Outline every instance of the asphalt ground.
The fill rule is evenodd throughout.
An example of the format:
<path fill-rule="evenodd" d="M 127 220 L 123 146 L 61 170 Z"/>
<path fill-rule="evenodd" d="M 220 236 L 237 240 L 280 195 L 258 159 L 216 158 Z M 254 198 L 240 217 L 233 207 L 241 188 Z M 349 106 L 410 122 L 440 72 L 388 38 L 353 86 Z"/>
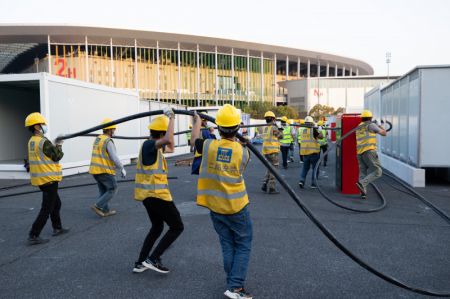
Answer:
<path fill-rule="evenodd" d="M 98 193 L 96 185 L 60 190 L 63 226 L 71 228 L 70 233 L 52 238 L 50 220 L 40 236 L 52 239 L 45 245 L 28 246 L 26 241 L 28 232 L 40 208 L 42 194 L 38 193 L 0 199 L 0 298 L 7 298 L 210 298 L 222 298 L 226 288 L 219 242 L 210 220 L 208 210 L 195 206 L 196 176 L 190 175 L 190 167 L 173 165 L 178 158 L 169 159 L 169 175 L 179 177 L 169 182 L 174 201 L 181 213 L 185 226 L 184 232 L 163 256 L 163 263 L 172 270 L 169 274 L 163 275 L 150 270 L 139 274 L 133 274 L 132 269 L 150 225 L 144 206 L 133 199 L 133 182 L 119 184 L 119 192 L 109 205 L 119 213 L 108 218 L 99 218 L 90 208 Z M 256 298 L 426 298 L 387 283 L 357 265 L 340 251 L 315 227 L 283 189 L 279 195 L 266 195 L 260 189 L 265 170 L 263 165 L 253 156 L 245 173 L 245 180 L 251 203 L 249 207 L 253 223 L 254 237 L 246 288 Z M 408 194 L 395 182 L 385 177 L 376 181 L 388 201 L 387 208 L 377 213 L 365 214 L 346 211 L 332 205 L 323 199 L 317 190 L 309 189 L 310 174 L 305 189 L 299 189 L 297 184 L 301 166 L 297 154 L 294 163 L 289 164 L 289 169 L 279 171 L 316 216 L 350 249 L 375 268 L 417 287 L 450 291 L 450 226 L 418 200 Z M 320 169 L 320 182 L 326 192 L 336 199 L 351 206 L 364 208 L 378 206 L 379 200 L 372 189 L 367 200 L 340 195 L 334 187 L 334 156 L 328 166 Z M 416 189 L 427 198 L 450 215 L 450 186 L 445 184 Z M 85 174 L 65 178 L 61 186 L 95 182 L 90 175 Z M 35 189 L 29 187 L 0 191 L 0 195 Z M 24 181 L 1 181 L 0 188 L 22 183 Z M 134 177 L 134 166 L 127 166 L 128 179 Z"/>

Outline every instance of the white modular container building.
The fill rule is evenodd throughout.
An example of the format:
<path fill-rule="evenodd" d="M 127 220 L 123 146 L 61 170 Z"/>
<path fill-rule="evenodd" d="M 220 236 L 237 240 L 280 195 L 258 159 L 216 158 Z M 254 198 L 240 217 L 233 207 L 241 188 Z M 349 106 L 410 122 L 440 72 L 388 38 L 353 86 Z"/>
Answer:
<path fill-rule="evenodd" d="M 0 179 L 28 179 L 29 175 L 23 166 L 23 161 L 27 156 L 27 143 L 30 137 L 30 133 L 24 126 L 24 121 L 27 115 L 32 112 L 41 112 L 48 121 L 48 132 L 46 136 L 53 141 L 58 135 L 72 133 L 98 125 L 106 117 L 116 119 L 141 112 L 157 110 L 169 105 L 165 103 L 157 106 L 147 101 L 140 101 L 137 91 L 123 90 L 42 73 L 31 74 L 0 75 L 0 132 L 2 139 L 0 146 Z M 61 161 L 64 176 L 87 171 L 90 163 L 93 137 L 79 137 L 67 140 L 63 144 L 64 157 Z M 119 124 L 115 134 L 127 136 L 141 136 L 149 134 L 147 127 L 150 118 L 143 119 Z M 115 139 L 115 143 L 119 157 L 125 162 L 137 157 L 139 149 L 140 141 L 136 140 L 123 140 Z M 176 139 L 177 153 L 189 152 L 185 141 L 182 136 Z M 187 117 L 177 118 L 176 129 L 187 129 L 188 125 Z M 177 105 L 177 109 L 186 109 Z"/>
<path fill-rule="evenodd" d="M 415 168 L 450 168 L 450 157 L 449 153 L 450 141 L 448 130 L 448 116 L 450 112 L 450 90 L 448 84 L 450 80 L 450 65 L 441 66 L 419 66 L 393 82 L 383 87 L 376 88 L 365 94 L 365 108 L 370 109 L 376 119 L 384 119 L 390 121 L 393 126 L 392 131 L 385 138 L 379 138 L 380 151 L 387 156 Z"/>

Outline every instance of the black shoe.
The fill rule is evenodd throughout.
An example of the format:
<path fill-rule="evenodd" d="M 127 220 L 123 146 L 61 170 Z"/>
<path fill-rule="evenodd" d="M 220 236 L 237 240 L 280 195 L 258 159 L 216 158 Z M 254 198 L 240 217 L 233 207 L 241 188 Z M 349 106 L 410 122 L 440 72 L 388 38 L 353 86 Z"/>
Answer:
<path fill-rule="evenodd" d="M 31 235 L 28 239 L 28 244 L 31 245 L 35 245 L 47 243 L 49 242 L 49 239 L 43 239 L 38 236 L 32 237 Z"/>
<path fill-rule="evenodd" d="M 288 166 L 287 165 L 282 167 L 285 169 L 288 169 Z"/>
<path fill-rule="evenodd" d="M 141 273 L 149 269 L 149 268 L 145 266 L 141 263 L 136 262 L 134 267 L 132 271 L 134 273 Z"/>
<path fill-rule="evenodd" d="M 267 184 L 263 184 L 261 188 L 261 189 L 263 192 L 267 192 Z"/>
<path fill-rule="evenodd" d="M 146 267 L 157 272 L 167 274 L 165 273 L 169 273 L 169 269 L 168 268 L 163 266 L 160 259 L 154 260 L 147 258 L 142 264 Z"/>
<path fill-rule="evenodd" d="M 317 189 L 317 185 L 316 184 L 312 184 L 311 187 L 311 189 Z"/>
<path fill-rule="evenodd" d="M 268 192 L 270 194 L 279 194 L 280 192 L 274 188 L 270 188 Z"/>
<path fill-rule="evenodd" d="M 366 191 L 362 184 L 359 182 L 357 182 L 356 185 L 359 190 L 360 190 L 361 196 L 365 198 L 366 196 Z"/>
<path fill-rule="evenodd" d="M 301 189 L 305 188 L 304 187 L 304 182 L 300 181 L 298 184 Z"/>
<path fill-rule="evenodd" d="M 60 229 L 54 229 L 52 235 L 53 236 L 58 236 L 69 232 L 70 230 L 71 229 L 62 228 Z"/>

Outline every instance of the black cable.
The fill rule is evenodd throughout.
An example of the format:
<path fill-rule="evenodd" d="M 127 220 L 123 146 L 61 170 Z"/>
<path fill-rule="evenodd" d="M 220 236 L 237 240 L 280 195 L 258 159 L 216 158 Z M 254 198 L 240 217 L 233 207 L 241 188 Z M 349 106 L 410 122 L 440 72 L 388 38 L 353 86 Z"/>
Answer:
<path fill-rule="evenodd" d="M 379 196 L 381 200 L 381 204 L 375 208 L 367 209 L 358 209 L 347 206 L 335 201 L 329 196 L 324 192 L 320 186 L 318 179 L 318 170 L 320 165 L 324 159 L 330 152 L 331 148 L 330 148 L 321 155 L 313 171 L 316 179 L 316 185 L 319 192 L 327 201 L 336 206 L 340 208 L 354 212 L 365 213 L 370 213 L 377 212 L 385 208 L 387 204 L 386 198 L 384 196 L 380 191 L 375 185 L 371 183 L 371 185 L 375 190 Z M 333 144 L 329 147 L 333 146 L 336 147 L 341 144 L 342 141 L 348 137 L 354 132 L 359 129 L 359 125 L 348 132 Z"/>
<path fill-rule="evenodd" d="M 441 297 L 450 297 L 450 292 L 446 293 L 423 289 L 411 286 L 379 271 L 372 267 L 357 256 L 342 244 L 330 230 L 322 223 L 316 217 L 307 206 L 281 176 L 277 171 L 251 143 L 241 135 L 237 133 L 237 138 L 246 145 L 255 156 L 261 161 L 288 193 L 294 201 L 305 214 L 319 229 L 331 242 L 350 258 L 359 265 L 373 274 L 388 282 L 404 289 L 417 293 L 425 295 Z M 112 125 L 135 119 L 164 113 L 161 109 L 156 111 L 145 112 L 125 117 L 117 120 L 75 133 L 59 137 L 62 139 L 68 139 L 87 134 L 104 128 Z M 189 115 L 193 116 L 194 112 L 183 110 L 174 110 L 175 114 Z M 201 117 L 215 123 L 215 119 L 207 115 L 199 113 Z"/>
<path fill-rule="evenodd" d="M 8 186 L 0 188 L 0 191 L 3 191 L 17 188 L 25 186 L 29 186 L 31 184 L 29 183 L 25 183 L 16 185 L 10 186 Z"/>
<path fill-rule="evenodd" d="M 382 169 L 384 170 L 384 175 L 394 180 L 401 185 L 406 189 L 415 195 L 415 197 L 421 201 L 426 205 L 431 208 L 434 212 L 450 224 L 450 217 L 443 211 L 426 199 L 407 184 L 395 176 L 391 174 L 386 169 Z"/>

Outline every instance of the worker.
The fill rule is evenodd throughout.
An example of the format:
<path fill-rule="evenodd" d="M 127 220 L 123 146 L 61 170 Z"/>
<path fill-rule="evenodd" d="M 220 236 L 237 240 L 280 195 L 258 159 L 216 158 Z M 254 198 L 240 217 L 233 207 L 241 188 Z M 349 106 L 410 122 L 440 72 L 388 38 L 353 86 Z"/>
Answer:
<path fill-rule="evenodd" d="M 92 174 L 98 186 L 99 194 L 95 204 L 91 207 L 94 212 L 101 217 L 105 217 L 114 215 L 118 212 L 109 208 L 109 201 L 117 194 L 118 188 L 116 178 L 116 168 L 120 170 L 122 178 L 126 178 L 126 171 L 117 154 L 113 139 L 112 138 L 118 125 L 111 125 L 102 129 L 104 133 L 100 135 L 94 140 L 89 173 Z M 112 122 L 112 118 L 105 118 L 102 122 L 102 124 L 106 124 Z"/>
<path fill-rule="evenodd" d="M 140 152 L 136 167 L 135 185 L 134 196 L 135 200 L 142 202 L 146 210 L 152 226 L 144 241 L 138 258 L 133 269 L 133 273 L 141 273 L 148 269 L 165 274 L 169 272 L 168 268 L 162 264 L 161 257 L 166 250 L 179 236 L 184 231 L 184 226 L 179 212 L 173 202 L 168 183 L 168 167 L 163 152 L 168 153 L 174 153 L 174 120 L 175 116 L 173 110 L 165 107 L 164 112 L 165 116 L 156 117 L 148 126 L 151 138 L 143 143 Z M 155 242 L 162 234 L 165 222 L 170 228 L 161 239 L 156 247 L 150 255 L 150 253 Z"/>
<path fill-rule="evenodd" d="M 216 123 L 221 137 L 221 140 L 207 140 L 198 138 L 200 131 L 199 118 L 197 114 L 194 119 L 194 127 L 192 136 L 197 150 L 203 153 L 197 189 L 197 204 L 209 209 L 213 226 L 219 237 L 222 250 L 224 267 L 226 273 L 227 289 L 224 294 L 228 298 L 252 299 L 252 297 L 244 288 L 250 255 L 252 239 L 252 223 L 247 206 L 249 202 L 243 177 L 243 173 L 249 161 L 249 151 L 238 142 L 235 137 L 238 131 L 241 117 L 237 109 L 226 103 L 217 113 Z"/>
<path fill-rule="evenodd" d="M 240 124 L 241 128 L 240 131 L 241 135 L 247 139 L 249 139 L 249 133 L 247 128 L 245 127 L 241 127 L 245 124 L 242 122 Z"/>
<path fill-rule="evenodd" d="M 269 162 L 277 169 L 279 165 L 279 160 L 280 144 L 279 140 L 282 136 L 280 130 L 277 126 L 275 121 L 276 119 L 275 114 L 271 111 L 267 111 L 264 116 L 265 120 L 267 124 L 263 131 L 263 140 L 262 153 Z M 276 183 L 274 175 L 267 169 L 261 190 L 270 194 L 278 194 L 279 192 L 276 188 L 275 182 Z"/>
<path fill-rule="evenodd" d="M 62 227 L 60 215 L 61 203 L 58 193 L 58 184 L 62 179 L 62 168 L 59 162 L 63 156 L 62 145 L 63 141 L 57 138 L 54 145 L 44 136 L 47 132 L 47 121 L 40 113 L 35 112 L 28 115 L 25 120 L 25 125 L 30 131 L 33 134 L 28 143 L 28 155 L 31 184 L 38 187 L 42 192 L 42 201 L 41 208 L 37 217 L 35 220 L 29 233 L 28 244 L 33 245 L 41 244 L 49 242 L 49 239 L 40 238 L 40 234 L 48 219 L 50 217 L 53 229 L 53 236 L 57 236 L 68 232 L 70 230 Z"/>
<path fill-rule="evenodd" d="M 303 163 L 303 156 L 301 154 L 301 141 L 303 129 L 304 121 L 304 119 L 300 119 L 299 121 L 299 125 L 297 131 L 297 141 L 299 149 L 300 164 L 301 163 Z"/>
<path fill-rule="evenodd" d="M 322 134 L 323 138 L 318 139 L 321 151 L 325 156 L 323 160 L 324 163 L 323 164 L 325 168 L 327 166 L 328 156 L 329 155 L 325 155 L 328 149 L 328 142 L 327 135 L 327 131 L 324 127 L 324 123 L 321 119 L 318 123 L 319 128 L 318 129 Z"/>
<path fill-rule="evenodd" d="M 191 146 L 191 131 L 187 131 L 189 132 L 186 132 L 186 137 L 188 145 Z M 189 130 L 192 130 L 192 124 L 189 124 Z"/>
<path fill-rule="evenodd" d="M 377 152 L 377 142 L 376 133 L 382 136 L 386 136 L 387 132 L 383 127 L 372 122 L 372 113 L 368 110 L 364 110 L 361 114 L 362 121 L 359 125 L 356 131 L 357 156 L 359 167 L 359 180 L 356 184 L 361 194 L 361 198 L 366 198 L 367 192 L 367 185 L 382 176 L 382 172 L 381 163 L 380 163 Z"/>
<path fill-rule="evenodd" d="M 314 170 L 318 161 L 320 157 L 320 147 L 318 139 L 323 138 L 322 133 L 315 128 L 313 128 L 314 124 L 314 119 L 310 116 L 305 117 L 305 124 L 307 127 L 303 128 L 302 132 L 301 143 L 301 155 L 303 155 L 303 159 L 304 163 L 302 167 L 299 184 L 299 187 L 303 189 L 309 169 L 312 168 L 312 173 L 311 188 L 317 188 L 316 179 L 317 179 L 314 174 Z"/>
<path fill-rule="evenodd" d="M 289 148 L 289 156 L 288 163 L 293 163 L 294 161 L 294 154 L 295 148 L 294 141 L 296 138 L 296 131 L 294 127 L 293 126 L 294 122 L 293 119 L 289 119 L 287 123 L 291 128 L 292 136 L 293 137 L 291 143 L 290 147 Z"/>
<path fill-rule="evenodd" d="M 282 155 L 282 164 L 284 169 L 288 169 L 288 162 L 289 150 L 294 139 L 292 132 L 291 126 L 287 123 L 289 119 L 285 116 L 284 116 L 280 118 L 281 124 L 282 129 L 283 127 L 282 136 L 282 137 L 279 142 L 280 142 L 280 148 Z"/>
<path fill-rule="evenodd" d="M 192 163 L 191 174 L 199 174 L 200 164 L 202 160 L 201 158 L 201 154 L 197 151 L 195 149 L 195 143 L 194 146 L 194 159 Z M 201 118 L 201 138 L 206 140 L 207 139 L 213 139 L 216 138 L 212 136 L 208 126 L 208 122 L 205 118 Z M 201 113 L 206 114 L 206 111 Z"/>

